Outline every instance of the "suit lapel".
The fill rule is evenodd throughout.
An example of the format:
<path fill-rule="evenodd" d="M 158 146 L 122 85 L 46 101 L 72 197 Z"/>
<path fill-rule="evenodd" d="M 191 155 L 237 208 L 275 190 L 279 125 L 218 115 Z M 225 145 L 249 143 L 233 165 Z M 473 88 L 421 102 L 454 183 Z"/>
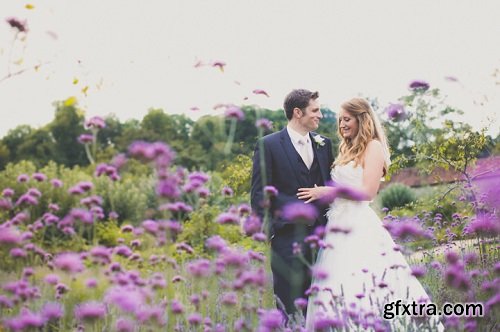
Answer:
<path fill-rule="evenodd" d="M 309 133 L 312 144 L 315 158 L 317 158 L 318 164 L 320 168 L 321 174 L 323 178 L 325 184 L 328 178 L 329 166 L 328 164 L 327 166 L 328 161 L 326 160 L 327 156 L 325 152 L 325 146 L 319 146 L 314 139 L 314 137 L 318 134 L 315 134 Z"/>

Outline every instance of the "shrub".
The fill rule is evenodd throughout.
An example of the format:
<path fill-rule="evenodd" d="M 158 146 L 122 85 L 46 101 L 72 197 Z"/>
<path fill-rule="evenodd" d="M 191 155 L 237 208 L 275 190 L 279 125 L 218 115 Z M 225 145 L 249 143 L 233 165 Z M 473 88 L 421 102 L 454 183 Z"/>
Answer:
<path fill-rule="evenodd" d="M 380 195 L 381 197 L 381 202 L 382 206 L 391 210 L 395 208 L 403 207 L 408 204 L 413 202 L 416 200 L 416 196 L 411 188 L 403 184 L 398 183 L 391 185 L 382 191 Z"/>

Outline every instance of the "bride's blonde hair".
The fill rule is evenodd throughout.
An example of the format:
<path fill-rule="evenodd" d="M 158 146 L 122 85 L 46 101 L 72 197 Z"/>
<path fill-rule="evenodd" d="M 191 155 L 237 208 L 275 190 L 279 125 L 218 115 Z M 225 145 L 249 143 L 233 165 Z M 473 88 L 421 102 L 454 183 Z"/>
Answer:
<path fill-rule="evenodd" d="M 390 164 L 390 154 L 385 133 L 378 118 L 366 100 L 361 98 L 354 98 L 343 103 L 341 108 L 355 118 L 358 122 L 358 132 L 354 138 L 343 138 L 340 127 L 340 116 L 338 119 L 338 134 L 341 140 L 339 148 L 339 157 L 335 160 L 334 165 L 343 165 L 354 160 L 355 166 L 363 163 L 363 157 L 368 143 L 374 139 L 381 142 L 384 154 L 384 175 Z"/>

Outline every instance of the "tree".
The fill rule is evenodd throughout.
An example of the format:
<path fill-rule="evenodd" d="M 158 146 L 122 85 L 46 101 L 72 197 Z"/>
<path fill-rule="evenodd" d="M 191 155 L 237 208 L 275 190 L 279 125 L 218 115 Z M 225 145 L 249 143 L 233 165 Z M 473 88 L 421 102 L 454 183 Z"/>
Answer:
<path fill-rule="evenodd" d="M 55 141 L 56 149 L 58 153 L 56 162 L 61 163 L 70 167 L 77 165 L 87 165 L 88 161 L 85 155 L 84 147 L 79 143 L 77 139 L 84 131 L 84 116 L 82 111 L 77 108 L 76 100 L 73 97 L 63 102 L 55 102 L 56 107 L 55 118 L 49 125 L 50 130 Z"/>
<path fill-rule="evenodd" d="M 39 168 L 46 165 L 50 160 L 57 160 L 58 156 L 58 152 L 56 149 L 55 142 L 50 132 L 47 128 L 43 128 L 32 131 L 18 147 L 18 157 L 22 160 L 30 160 Z"/>
<path fill-rule="evenodd" d="M 27 125 L 20 125 L 15 128 L 11 130 L 9 130 L 7 134 L 2 140 L 3 143 L 9 151 L 9 162 L 16 162 L 22 160 L 22 157 L 19 156 L 19 147 L 22 143 L 26 141 L 33 131 L 34 130 L 31 126 Z"/>

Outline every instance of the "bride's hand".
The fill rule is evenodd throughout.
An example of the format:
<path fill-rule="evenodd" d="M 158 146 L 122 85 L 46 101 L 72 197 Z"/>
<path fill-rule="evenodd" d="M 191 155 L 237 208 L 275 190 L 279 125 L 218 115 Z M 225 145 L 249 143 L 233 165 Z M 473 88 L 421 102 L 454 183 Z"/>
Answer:
<path fill-rule="evenodd" d="M 322 198 L 327 195 L 330 191 L 332 187 L 323 186 L 319 186 L 319 188 L 316 184 L 313 188 L 299 188 L 298 190 L 297 197 L 302 200 L 308 200 L 304 203 L 309 203 Z"/>

